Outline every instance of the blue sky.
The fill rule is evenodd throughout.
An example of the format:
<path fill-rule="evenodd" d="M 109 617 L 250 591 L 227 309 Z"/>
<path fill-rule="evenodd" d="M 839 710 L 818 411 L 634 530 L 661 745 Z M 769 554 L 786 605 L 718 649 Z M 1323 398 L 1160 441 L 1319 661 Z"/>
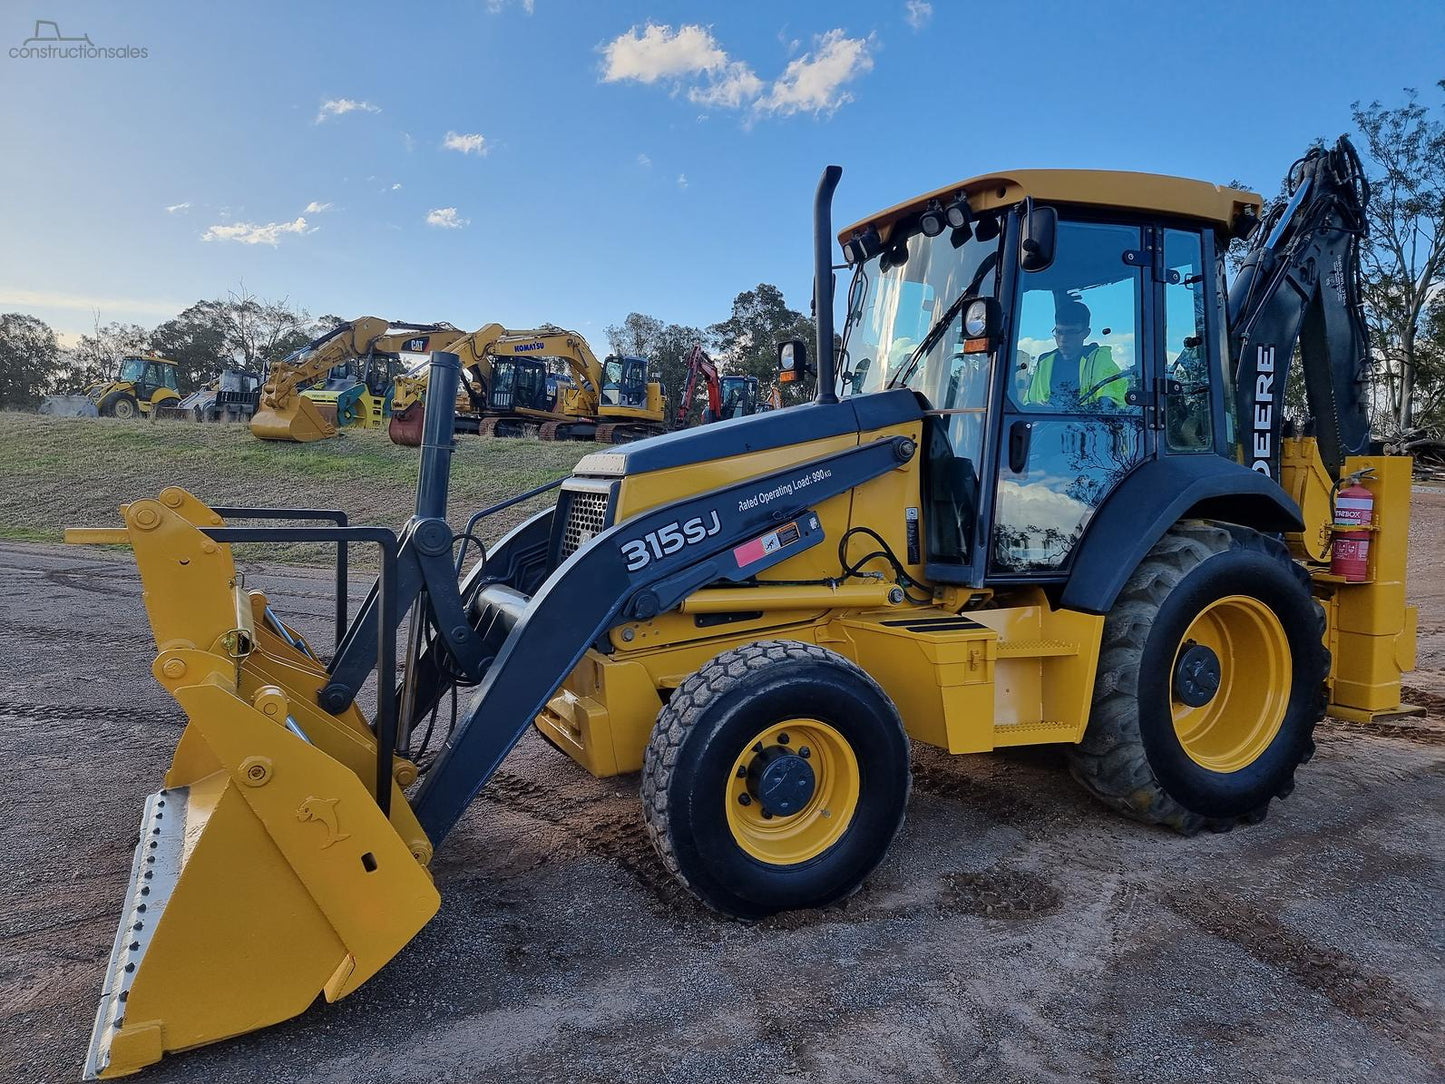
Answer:
<path fill-rule="evenodd" d="M 1012 167 L 1107 167 L 1250 182 L 1268 194 L 1311 138 L 1347 132 L 1352 99 L 1400 100 L 1407 85 L 1436 105 L 1445 43 L 1445 3 L 1386 0 L 1368 7 L 1328 0 L 1296 4 L 843 2 L 772 4 L 568 3 L 546 0 L 400 5 L 8 3 L 0 15 L 0 135 L 9 154 L 0 176 L 0 310 L 32 312 L 69 337 L 89 329 L 94 315 L 152 326 L 193 302 L 238 286 L 321 313 L 518 326 L 561 322 L 605 346 L 602 328 L 634 310 L 698 326 L 727 317 L 734 294 L 768 280 L 804 309 L 810 289 L 810 199 L 821 167 L 844 165 L 835 218 L 844 223 L 912 195 L 974 174 Z M 145 48 L 144 60 L 12 58 L 40 17 L 97 46 Z"/>

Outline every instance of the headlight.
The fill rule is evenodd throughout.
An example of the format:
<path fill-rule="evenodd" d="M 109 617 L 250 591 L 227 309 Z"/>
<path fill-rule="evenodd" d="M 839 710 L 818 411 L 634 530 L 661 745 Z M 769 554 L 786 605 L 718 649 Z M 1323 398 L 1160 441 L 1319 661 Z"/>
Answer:
<path fill-rule="evenodd" d="M 965 311 L 964 322 L 965 335 L 970 338 L 976 338 L 984 336 L 988 329 L 988 307 L 985 299 L 977 299 L 969 303 Z"/>

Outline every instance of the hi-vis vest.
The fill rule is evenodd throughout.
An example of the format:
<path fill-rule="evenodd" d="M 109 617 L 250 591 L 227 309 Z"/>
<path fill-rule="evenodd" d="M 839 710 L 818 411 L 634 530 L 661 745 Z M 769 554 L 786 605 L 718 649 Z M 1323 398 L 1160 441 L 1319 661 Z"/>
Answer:
<path fill-rule="evenodd" d="M 1113 361 L 1111 348 L 1098 344 L 1087 345 L 1079 361 L 1079 391 L 1085 404 L 1097 403 L 1102 399 L 1111 400 L 1120 406 L 1124 406 L 1129 384 Z M 1041 355 L 1023 398 L 1024 405 L 1048 405 L 1053 394 L 1052 369 L 1058 354 L 1058 350 L 1051 350 Z"/>

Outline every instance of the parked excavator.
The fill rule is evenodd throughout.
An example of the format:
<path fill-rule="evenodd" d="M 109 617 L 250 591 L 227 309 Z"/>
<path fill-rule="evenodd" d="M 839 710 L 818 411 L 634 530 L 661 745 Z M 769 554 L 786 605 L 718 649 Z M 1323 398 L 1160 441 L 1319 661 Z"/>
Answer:
<path fill-rule="evenodd" d="M 598 777 L 640 771 L 643 822 L 667 869 L 713 909 L 747 918 L 830 904 L 856 891 L 899 832 L 910 790 L 910 741 L 962 753 L 1055 742 L 1086 789 L 1127 816 L 1187 833 L 1254 824 L 1293 789 L 1323 713 L 1365 722 L 1400 712 L 1401 673 L 1414 667 L 1416 614 L 1404 601 L 1411 461 L 1379 454 L 1364 414 L 1369 359 L 1356 281 L 1367 188 L 1352 148 L 1312 148 L 1292 173 L 1289 202 L 1260 221 L 1260 196 L 1203 182 L 1131 173 L 1029 169 L 988 174 L 913 197 L 839 234 L 852 279 L 841 346 L 835 358 L 831 199 L 842 170 L 828 166 L 814 202 L 816 366 L 799 340 L 779 348 L 784 371 L 817 377 L 814 402 L 589 454 L 570 477 L 505 503 L 559 488 L 556 503 L 505 534 L 468 567 L 492 507 L 455 529 L 445 518 L 458 357 L 433 353 L 414 516 L 403 528 L 243 525 L 275 509 L 211 508 L 180 488 L 123 507 L 124 527 L 76 532 L 71 539 L 133 546 L 158 650 L 152 672 L 190 718 L 162 788 L 149 798 L 85 1069 L 88 1078 L 128 1074 L 172 1052 L 265 1026 L 353 992 L 399 951 L 439 909 L 430 858 L 513 747 L 533 726 Z M 271 540 L 377 545 L 382 572 L 353 621 L 340 612 L 330 661 L 284 618 L 285 602 L 239 586 L 229 544 Z M 1284 387 L 1297 344 L 1312 423 L 1284 425 Z M 1245 234 L 1253 247 L 1227 290 L 1224 247 Z M 375 670 L 381 694 L 369 719 L 357 697 Z M 419 617 L 398 665 L 398 625 L 415 606 Z M 452 724 L 429 722 L 465 689 Z M 1305 808 L 1290 829 L 1314 832 Z"/>
<path fill-rule="evenodd" d="M 270 367 L 262 387 L 259 405 L 249 425 L 253 434 L 262 439 L 308 442 L 336 436 L 338 424 L 381 427 L 390 411 L 393 379 L 402 373 L 400 353 L 426 353 L 449 344 L 462 334 L 449 323 L 417 324 L 368 316 L 345 322 Z"/>
<path fill-rule="evenodd" d="M 83 395 L 51 395 L 41 404 L 40 413 L 61 416 L 101 416 L 129 419 L 143 416 L 156 417 L 158 412 L 178 403 L 181 397 L 176 372 L 176 362 L 153 353 L 122 357 L 115 379 L 91 385 Z"/>
<path fill-rule="evenodd" d="M 706 424 L 722 419 L 749 416 L 765 408 L 760 400 L 759 381 L 756 376 L 731 374 L 721 375 L 714 361 L 702 348 L 701 343 L 694 343 L 688 354 L 686 383 L 676 412 L 674 428 L 686 427 L 697 387 L 700 381 L 705 385 L 707 400 L 698 424 Z"/>
<path fill-rule="evenodd" d="M 583 336 L 551 324 L 528 330 L 509 329 L 490 323 L 448 348 L 462 359 L 463 389 L 470 406 L 458 412 L 458 430 L 475 431 L 485 437 L 535 437 L 545 440 L 593 440 L 603 443 L 620 443 L 663 432 L 667 406 L 660 382 L 647 380 L 649 364 L 645 358 L 609 356 L 600 363 Z M 419 443 L 429 370 L 398 383 L 389 432 L 394 443 L 414 446 Z M 559 381 L 557 369 L 564 369 L 571 379 Z"/>

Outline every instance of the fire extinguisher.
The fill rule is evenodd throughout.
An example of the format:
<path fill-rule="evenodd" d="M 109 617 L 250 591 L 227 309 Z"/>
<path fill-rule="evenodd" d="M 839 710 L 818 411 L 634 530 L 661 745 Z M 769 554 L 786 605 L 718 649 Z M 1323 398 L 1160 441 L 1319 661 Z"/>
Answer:
<path fill-rule="evenodd" d="M 1374 495 L 1359 482 L 1374 471 L 1368 468 L 1350 475 L 1339 483 L 1334 494 L 1333 510 L 1331 573 L 1350 582 L 1361 582 L 1367 580 L 1369 540 L 1373 521 Z"/>

